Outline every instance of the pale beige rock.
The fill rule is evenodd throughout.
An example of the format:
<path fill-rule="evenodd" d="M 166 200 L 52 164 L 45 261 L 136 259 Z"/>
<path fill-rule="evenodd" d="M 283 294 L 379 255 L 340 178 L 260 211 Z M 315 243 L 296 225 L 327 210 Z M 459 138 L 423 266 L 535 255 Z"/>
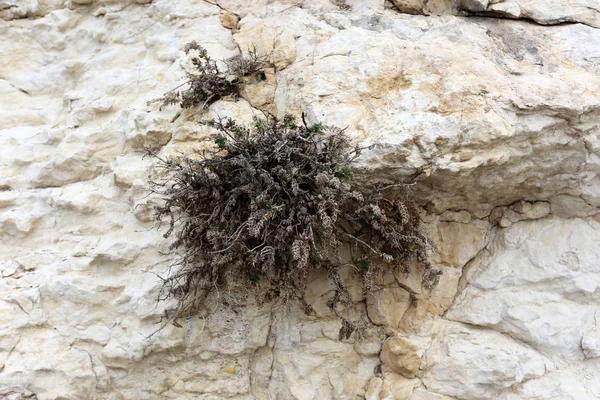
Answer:
<path fill-rule="evenodd" d="M 584 333 L 581 344 L 582 349 L 586 358 L 596 358 L 600 357 L 600 328 L 596 322 L 600 316 L 600 312 L 596 311 L 594 318 L 594 326 L 588 332 Z"/>
<path fill-rule="evenodd" d="M 434 393 L 430 392 L 423 388 L 418 388 L 416 389 L 415 389 L 411 397 L 410 396 L 410 400 L 455 400 L 455 398 L 454 397 L 446 396 L 436 393 Z"/>
<path fill-rule="evenodd" d="M 597 3 L 592 0 L 577 0 L 573 1 L 551 0 L 503 0 L 489 2 L 485 0 L 468 0 L 460 2 L 463 10 L 485 14 L 503 16 L 511 18 L 524 18 L 533 20 L 541 24 L 557 24 L 565 22 L 579 22 L 595 27 L 600 27 L 600 11 L 597 7 Z"/>
<path fill-rule="evenodd" d="M 504 400 L 512 400 L 536 396 L 550 400 L 557 400 L 562 399 L 571 400 L 580 399 L 591 400 L 597 397 L 600 388 L 598 382 L 599 377 L 598 370 L 599 365 L 598 360 L 590 360 L 575 367 L 567 367 L 561 370 L 548 373 L 540 378 L 528 381 L 517 387 L 514 393 L 509 393 L 498 398 Z"/>
<path fill-rule="evenodd" d="M 369 381 L 366 392 L 365 397 L 366 400 L 379 400 L 383 385 L 383 379 L 378 377 L 375 377 Z"/>
<path fill-rule="evenodd" d="M 365 398 L 367 400 L 408 400 L 411 396 L 414 387 L 418 384 L 416 379 L 411 380 L 394 373 L 386 373 L 383 378 L 373 378 L 369 383 Z"/>
<path fill-rule="evenodd" d="M 491 256 L 475 260 L 467 278 L 468 286 L 456 299 L 451 309 L 446 314 L 447 318 L 481 326 L 491 326 L 527 343 L 556 361 L 568 360 L 579 361 L 584 358 L 580 344 L 587 331 L 591 329 L 597 307 L 593 302 L 600 284 L 600 276 L 597 263 L 599 249 L 595 244 L 599 239 L 598 223 L 574 219 L 564 220 L 554 218 L 548 221 L 539 220 L 519 222 L 500 232 L 488 248 Z"/>
<path fill-rule="evenodd" d="M 251 16 L 242 19 L 240 30 L 235 36 L 236 43 L 239 45 L 241 51 L 244 52 L 255 49 L 260 54 L 269 54 L 273 52 L 274 43 L 277 36 L 277 28 L 269 24 L 262 19 Z"/>
<path fill-rule="evenodd" d="M 424 372 L 423 381 L 428 390 L 445 395 L 472 400 L 479 399 L 496 399 L 501 390 L 508 388 L 525 380 L 537 378 L 543 375 L 553 367 L 552 363 L 536 352 L 505 335 L 489 330 L 477 330 L 457 324 L 450 324 L 441 329 L 439 341 L 434 341 L 433 345 L 427 350 L 422 368 Z M 505 367 L 511 365 L 510 369 Z"/>
<path fill-rule="evenodd" d="M 275 66 L 278 70 L 282 70 L 291 64 L 295 61 L 296 55 L 295 41 L 293 35 L 287 32 L 282 32 L 276 37 L 274 41 L 273 60 Z"/>
<path fill-rule="evenodd" d="M 441 222 L 436 226 L 434 235 L 436 248 L 442 264 L 452 266 L 462 266 L 476 255 L 485 245 L 485 232 L 471 224 L 447 222 Z"/>
<path fill-rule="evenodd" d="M 355 342 L 354 348 L 357 353 L 362 356 L 378 356 L 381 350 L 382 345 L 379 339 L 375 337 L 369 340 L 363 340 Z"/>
<path fill-rule="evenodd" d="M 373 323 L 394 329 L 398 328 L 404 314 L 411 304 L 411 293 L 400 287 L 384 288 L 366 295 L 367 306 L 367 310 L 369 317 Z"/>
<path fill-rule="evenodd" d="M 408 17 L 396 20 L 383 16 L 378 23 L 379 32 L 354 27 L 340 31 L 318 45 L 304 49 L 297 41 L 297 62 L 280 73 L 279 83 L 291 96 L 275 93 L 280 115 L 286 111 L 307 111 L 307 115 L 343 126 L 355 126 L 357 138 L 369 137 L 372 142 L 383 141 L 387 146 L 365 156 L 365 165 L 394 180 L 399 174 L 420 175 L 422 185 L 415 189 L 441 212 L 449 208 L 470 211 L 476 217 L 486 217 L 497 204 L 509 204 L 524 199 L 547 199 L 571 186 L 570 176 L 582 177 L 582 163 L 592 168 L 593 158 L 585 159 L 585 140 L 571 140 L 571 131 L 587 132 L 592 142 L 593 123 L 599 104 L 594 64 L 583 61 L 583 53 L 597 53 L 591 45 L 572 59 L 579 81 L 550 79 L 543 68 L 534 67 L 542 57 L 559 74 L 571 75 L 573 70 L 564 64 L 562 54 L 576 54 L 573 40 L 566 41 L 566 30 L 547 31 L 540 27 L 512 22 L 479 20 L 474 24 L 453 19 L 453 28 L 430 25 L 426 33 L 411 30 L 404 21 L 410 18 L 415 28 L 419 24 L 429 24 L 437 20 Z M 425 70 L 420 66 L 427 53 L 441 53 L 449 65 L 479 65 L 469 76 L 454 74 L 450 68 Z M 583 118 L 573 124 L 555 116 L 553 110 L 560 104 Z M 598 43 L 593 28 L 573 26 L 573 35 L 586 35 L 579 43 Z M 469 161 L 453 161 L 454 147 L 459 143 L 474 153 Z M 570 43 L 564 47 L 546 46 L 537 40 L 542 32 L 556 37 L 555 43 Z M 573 94 L 588 86 L 589 96 L 585 108 L 575 106 L 582 98 Z M 523 74 L 530 76 L 543 91 L 535 94 L 529 89 L 531 80 L 514 78 Z M 465 37 L 494 57 L 466 49 Z M 508 87 L 517 109 L 506 106 L 498 95 L 506 96 Z M 540 168 L 551 175 L 541 180 L 537 172 Z M 494 207 L 490 207 L 487 196 L 493 189 Z M 497 145 L 487 149 L 485 143 L 493 137 Z M 455 133 L 458 128 L 470 133 L 459 138 Z M 467 53 L 476 58 L 467 62 L 462 55 Z M 533 115 L 528 111 L 532 108 L 545 111 Z M 556 135 L 546 136 L 547 129 L 554 129 Z M 577 191 L 594 185 L 589 181 Z M 365 106 L 378 111 L 364 113 Z M 518 176 L 518 184 L 509 184 Z M 382 92 L 382 88 L 391 88 L 390 92 Z M 382 47 L 395 50 L 383 52 Z"/>
<path fill-rule="evenodd" d="M 472 218 L 470 214 L 468 212 L 464 211 L 454 212 L 456 211 L 453 211 L 449 210 L 444 212 L 439 217 L 440 221 L 447 222 L 455 222 L 468 223 L 470 222 Z"/>
<path fill-rule="evenodd" d="M 459 281 L 462 275 L 463 267 L 447 267 L 441 269 L 442 273 L 438 283 L 428 294 L 428 301 L 437 308 L 437 313 L 442 314 L 451 306 L 457 294 L 458 290 Z"/>
<path fill-rule="evenodd" d="M 494 1 L 484 0 L 437 0 L 433 1 L 413 0 L 392 0 L 393 5 L 401 12 L 412 14 L 439 15 L 454 15 L 469 14 L 520 19 L 528 19 L 544 25 L 550 25 L 568 22 L 579 22 L 595 27 L 600 27 L 600 12 L 594 0 L 576 0 L 572 1 L 558 0 L 498 0 Z"/>
<path fill-rule="evenodd" d="M 239 19 L 235 14 L 231 13 L 228 13 L 221 16 L 220 19 L 223 26 L 224 27 L 235 31 L 238 29 Z"/>
<path fill-rule="evenodd" d="M 372 396 L 373 399 L 378 400 L 406 400 L 410 399 L 414 388 L 421 383 L 418 379 L 409 379 L 395 373 L 389 372 L 384 373 L 380 390 Z"/>
<path fill-rule="evenodd" d="M 454 0 L 436 0 L 432 1 L 416 0 L 392 0 L 392 2 L 398 10 L 405 13 L 414 14 L 437 15 L 456 14 L 458 10 Z"/>
<path fill-rule="evenodd" d="M 435 329 L 434 325 L 437 318 L 443 312 L 441 308 L 429 300 L 421 299 L 416 299 L 411 306 L 404 314 L 402 322 L 399 327 L 399 331 L 405 334 L 419 334 L 426 335 L 432 332 L 432 329 Z"/>
<path fill-rule="evenodd" d="M 598 213 L 598 208 L 588 203 L 582 198 L 569 195 L 558 195 L 550 198 L 550 205 L 551 213 L 559 217 L 565 218 L 587 216 L 593 215 Z"/>
<path fill-rule="evenodd" d="M 403 337 L 393 337 L 385 340 L 382 347 L 381 358 L 386 367 L 406 377 L 411 378 L 415 376 L 421 361 L 418 348 L 415 344 Z"/>
<path fill-rule="evenodd" d="M 514 223 L 523 220 L 527 220 L 543 218 L 550 214 L 551 207 L 551 203 L 545 202 L 535 202 L 521 201 L 502 211 L 503 215 L 499 220 L 499 225 L 504 228 L 511 226 Z M 490 216 L 490 219 L 495 219 L 495 216 Z"/>
<path fill-rule="evenodd" d="M 277 84 L 274 71 L 266 70 L 263 76 L 245 78 L 244 85 L 241 91 L 241 96 L 250 103 L 251 106 L 255 108 L 267 111 L 274 111 L 273 104 Z"/>

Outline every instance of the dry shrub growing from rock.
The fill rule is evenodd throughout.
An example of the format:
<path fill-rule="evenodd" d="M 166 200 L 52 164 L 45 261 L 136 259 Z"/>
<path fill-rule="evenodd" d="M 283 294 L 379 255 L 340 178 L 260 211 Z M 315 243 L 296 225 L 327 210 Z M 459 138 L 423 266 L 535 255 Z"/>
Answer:
<path fill-rule="evenodd" d="M 233 286 L 254 297 L 260 303 L 277 299 L 285 303 L 292 299 L 299 300 L 308 314 L 312 309 L 304 300 L 308 275 L 313 270 L 323 268 L 335 289 L 328 305 L 335 311 L 339 305 L 350 304 L 350 297 L 338 271 L 349 263 L 362 279 L 365 291 L 371 290 L 376 276 L 389 268 L 401 268 L 415 258 L 422 264 L 425 285 L 434 286 L 439 274 L 427 261 L 427 240 L 422 231 L 417 209 L 408 196 L 408 187 L 399 185 L 374 187 L 363 191 L 353 185 L 353 162 L 363 149 L 351 145 L 345 131 L 332 127 L 299 123 L 290 115 L 281 120 L 256 120 L 247 128 L 228 118 L 203 122 L 215 129 L 213 150 L 173 159 L 156 158 L 164 171 L 163 179 L 152 183 L 152 189 L 162 197 L 164 204 L 156 209 L 156 218 L 169 224 L 165 237 L 173 236 L 172 250 L 178 257 L 168 275 L 164 275 L 160 299 L 176 298 L 177 306 L 166 314 L 168 320 L 174 322 L 204 309 L 209 296 L 228 293 Z M 356 326 L 344 319 L 340 337 L 347 337 Z M 391 187 L 404 189 L 399 199 L 388 197 Z M 351 247 L 351 259 L 342 255 L 343 246 Z"/>
<path fill-rule="evenodd" d="M 263 68 L 268 65 L 268 55 L 259 55 L 255 48 L 250 50 L 247 57 L 237 56 L 225 61 L 226 70 L 220 72 L 216 62 L 208 55 L 207 50 L 193 40 L 184 47 L 186 55 L 193 51 L 197 54 L 190 59 L 196 70 L 186 73 L 187 81 L 178 87 L 166 93 L 161 97 L 150 101 L 149 104 L 159 102 L 161 107 L 176 104 L 185 109 L 200 106 L 205 109 L 218 100 L 225 97 L 237 97 L 244 78 L 253 75 L 260 79 L 264 80 Z M 186 86 L 184 90 L 177 90 Z"/>
<path fill-rule="evenodd" d="M 346 0 L 332 0 L 332 3 L 338 7 L 340 9 L 344 11 L 348 11 L 352 9 L 352 7 L 346 3 Z"/>

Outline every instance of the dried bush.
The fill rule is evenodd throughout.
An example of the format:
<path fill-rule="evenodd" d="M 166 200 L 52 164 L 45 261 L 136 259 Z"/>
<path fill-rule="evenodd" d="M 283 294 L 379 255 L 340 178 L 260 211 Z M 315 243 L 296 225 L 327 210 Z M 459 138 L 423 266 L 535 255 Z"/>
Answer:
<path fill-rule="evenodd" d="M 159 102 L 161 107 L 176 104 L 185 109 L 201 105 L 204 110 L 219 99 L 230 96 L 237 97 L 244 78 L 254 74 L 260 81 L 265 79 L 263 70 L 268 64 L 268 55 L 259 55 L 255 48 L 249 51 L 248 57 L 237 56 L 225 61 L 226 70 L 222 72 L 218 69 L 217 64 L 208 54 L 207 50 L 193 40 L 185 46 L 184 51 L 188 55 L 191 51 L 195 51 L 199 54 L 190 59 L 195 68 L 192 72 L 186 72 L 187 81 L 178 87 L 166 93 L 162 97 L 149 101 L 148 104 Z M 177 90 L 187 85 L 187 89 Z"/>
<path fill-rule="evenodd" d="M 366 292 L 372 288 L 375 277 L 388 268 L 405 266 L 415 258 L 423 267 L 425 285 L 434 285 L 440 272 L 433 269 L 427 259 L 427 240 L 422 231 L 417 209 L 408 197 L 408 188 L 404 185 L 378 186 L 368 191 L 357 189 L 353 183 L 353 162 L 363 149 L 352 145 L 343 130 L 318 124 L 307 126 L 288 115 L 282 120 L 256 119 L 251 127 L 245 127 L 230 119 L 218 119 L 204 123 L 215 129 L 214 149 L 178 159 L 164 159 L 154 155 L 165 172 L 163 180 L 152 183 L 152 189 L 163 198 L 164 204 L 156 209 L 157 220 L 168 222 L 169 228 L 164 237 L 175 236 L 170 249 L 179 255 L 169 276 L 164 276 L 160 299 L 176 298 L 179 304 L 166 315 L 173 323 L 203 308 L 206 299 L 217 292 L 225 293 L 230 285 L 245 288 L 259 303 L 276 299 L 285 302 L 291 299 L 299 300 L 308 314 L 312 310 L 303 297 L 311 270 L 323 268 L 336 289 L 328 305 L 335 310 L 338 304 L 350 304 L 349 294 L 339 275 L 340 268 L 350 263 L 362 278 Z M 339 337 L 347 337 L 355 327 L 345 319 Z M 400 198 L 393 199 L 386 195 L 392 187 L 402 191 Z M 343 246 L 350 246 L 352 261 L 342 256 Z"/>
<path fill-rule="evenodd" d="M 332 0 L 332 3 L 340 9 L 344 11 L 348 11 L 352 9 L 352 7 L 346 3 L 346 0 Z"/>

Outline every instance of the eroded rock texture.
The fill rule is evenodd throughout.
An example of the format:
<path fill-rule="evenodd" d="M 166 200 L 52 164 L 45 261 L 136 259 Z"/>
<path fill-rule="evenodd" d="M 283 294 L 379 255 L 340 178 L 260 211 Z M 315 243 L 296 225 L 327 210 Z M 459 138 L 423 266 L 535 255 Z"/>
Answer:
<path fill-rule="evenodd" d="M 600 179 L 600 39 L 598 3 L 591 0 L 439 1 L 267 1 L 221 0 L 218 7 L 205 0 L 0 0 L 0 275 L 0 399 L 353 399 L 386 400 L 499 399 L 589 400 L 600 398 Z M 256 45 L 259 52 L 272 52 L 276 64 L 263 81 L 246 86 L 240 101 L 217 101 L 204 116 L 225 115 L 244 120 L 265 111 L 277 114 L 306 112 L 307 119 L 346 127 L 358 142 L 383 144 L 363 157 L 363 180 L 413 181 L 434 243 L 433 262 L 444 271 L 440 284 L 430 293 L 422 288 L 417 271 L 407 277 L 392 270 L 366 299 L 354 284 L 352 313 L 367 313 L 373 322 L 384 327 L 385 335 L 338 341 L 341 323 L 325 306 L 330 288 L 318 273 L 312 279 L 307 299 L 319 316 L 309 318 L 297 309 L 249 306 L 216 310 L 207 321 L 193 317 L 180 328 L 169 326 L 155 334 L 164 305 L 154 303 L 160 283 L 154 275 L 168 264 L 161 233 L 153 228 L 146 189 L 152 163 L 138 152 L 146 146 L 167 155 L 200 147 L 208 131 L 194 122 L 202 111 L 189 109 L 171 123 L 177 111 L 145 104 L 181 83 L 186 60 L 182 47 L 192 39 L 204 44 L 216 60 L 231 57 Z M 352 285 L 351 271 L 344 278 Z"/>

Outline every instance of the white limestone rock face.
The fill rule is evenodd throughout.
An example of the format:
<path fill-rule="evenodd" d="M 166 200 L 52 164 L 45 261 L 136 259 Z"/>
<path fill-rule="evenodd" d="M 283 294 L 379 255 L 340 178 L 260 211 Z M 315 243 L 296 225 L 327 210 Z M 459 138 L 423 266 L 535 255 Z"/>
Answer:
<path fill-rule="evenodd" d="M 486 249 L 472 262 L 464 276 L 466 286 L 446 315 L 447 319 L 493 329 L 545 356 L 554 367 L 522 383 L 512 382 L 508 391 L 493 394 L 492 398 L 515 399 L 535 397 L 547 399 L 570 398 L 596 398 L 599 392 L 597 383 L 600 377 L 597 367 L 598 348 L 597 317 L 600 312 L 597 299 L 600 275 L 600 224 L 593 220 L 551 218 L 544 220 L 519 222 L 506 229 L 500 229 Z M 463 353 L 465 357 L 475 360 L 482 355 L 474 348 Z M 576 368 L 586 372 L 575 378 L 572 374 Z M 442 393 L 468 397 L 443 388 Z M 443 371 L 448 374 L 455 369 L 444 364 Z M 450 346 L 452 339 L 444 338 L 441 342 Z M 456 373 L 463 368 L 458 366 Z"/>
<path fill-rule="evenodd" d="M 519 383 L 540 377 L 553 368 L 553 364 L 540 354 L 508 336 L 489 330 L 479 330 L 458 324 L 441 325 L 437 338 L 424 357 L 422 368 L 424 372 L 423 381 L 428 390 L 469 400 L 484 399 L 496 399 L 503 390 L 519 384 Z"/>
<path fill-rule="evenodd" d="M 468 285 L 457 298 L 447 314 L 447 318 L 481 326 L 491 326 L 529 344 L 558 363 L 581 361 L 585 358 L 582 340 L 595 326 L 595 313 L 600 310 L 596 300 L 600 283 L 600 224 L 594 221 L 550 219 L 542 221 L 520 222 L 498 233 L 485 252 L 474 261 L 466 277 Z M 592 349 L 593 339 L 588 339 Z"/>
<path fill-rule="evenodd" d="M 461 9 L 467 11 L 483 15 L 497 16 L 510 18 L 523 19 L 529 19 L 541 24 L 547 25 L 558 24 L 568 22 L 577 22 L 589 25 L 596 28 L 600 27 L 600 8 L 596 0 L 571 0 L 567 1 L 559 0 L 502 0 L 498 1 L 478 0 L 461 0 Z"/>
<path fill-rule="evenodd" d="M 596 0 L 469 0 L 436 0 L 432 1 L 416 0 L 390 0 L 395 8 L 401 12 L 411 14 L 440 15 L 471 15 L 497 17 L 513 19 L 527 19 L 543 25 L 551 25 L 576 22 L 589 25 L 596 28 L 600 27 L 600 8 Z"/>
<path fill-rule="evenodd" d="M 593 3 L 533 1 L 491 2 L 396 1 L 396 9 L 387 8 L 384 1 L 263 1 L 219 0 L 219 6 L 191 0 L 0 0 L 0 359 L 0 399 L 307 399 L 436 400 L 463 399 L 595 399 L 600 397 L 599 223 L 600 187 L 600 35 Z M 325 306 L 331 287 L 320 273 L 314 274 L 307 297 L 318 316 L 307 317 L 295 307 L 248 306 L 216 309 L 207 319 L 193 318 L 156 332 L 165 304 L 154 302 L 161 284 L 155 275 L 169 266 L 161 231 L 154 229 L 151 209 L 158 199 L 147 196 L 147 181 L 156 171 L 140 151 L 146 147 L 166 156 L 203 148 L 208 131 L 195 120 L 222 114 L 247 122 L 263 112 L 305 114 L 309 121 L 344 126 L 358 143 L 380 145 L 362 156 L 360 180 L 413 181 L 433 241 L 431 263 L 445 272 L 432 292 L 422 287 L 418 266 L 412 265 L 409 276 L 390 270 L 373 294 L 365 298 L 349 270 L 342 277 L 352 285 L 352 303 L 345 312 L 368 317 L 382 328 L 368 337 L 339 340 L 340 320 Z M 251 45 L 273 54 L 274 64 L 263 82 L 248 82 L 239 101 L 220 100 L 207 111 L 187 110 L 175 119 L 176 107 L 159 110 L 146 102 L 181 84 L 187 62 L 182 47 L 191 40 L 199 41 L 217 61 L 247 51 Z M 466 10 L 474 14 L 533 19 L 541 23 L 582 22 L 548 27 L 511 19 L 452 16 Z M 433 14 L 428 17 L 399 13 L 404 12 Z"/>
<path fill-rule="evenodd" d="M 310 118 L 353 127 L 357 138 L 386 146 L 364 156 L 364 164 L 380 177 L 397 181 L 400 175 L 421 180 L 416 189 L 437 213 L 452 209 L 469 211 L 480 217 L 487 216 L 496 204 L 508 204 L 525 199 L 544 199 L 566 194 L 597 206 L 596 193 L 597 155 L 586 156 L 586 143 L 596 143 L 596 129 L 599 110 L 597 63 L 582 54 L 598 54 L 598 29 L 577 25 L 550 29 L 522 22 L 449 18 L 410 17 L 392 18 L 385 14 L 369 21 L 354 16 L 356 26 L 336 32 L 318 29 L 318 21 L 304 23 L 323 36 L 318 43 L 304 43 L 302 38 L 296 42 L 296 62 L 279 73 L 278 93 L 274 94 L 279 113 L 304 110 Z M 303 12 L 289 10 L 289 17 L 303 22 Z M 256 40 L 261 40 L 242 26 L 239 36 L 250 35 Z M 579 182 L 578 188 L 572 185 L 572 179 Z"/>

